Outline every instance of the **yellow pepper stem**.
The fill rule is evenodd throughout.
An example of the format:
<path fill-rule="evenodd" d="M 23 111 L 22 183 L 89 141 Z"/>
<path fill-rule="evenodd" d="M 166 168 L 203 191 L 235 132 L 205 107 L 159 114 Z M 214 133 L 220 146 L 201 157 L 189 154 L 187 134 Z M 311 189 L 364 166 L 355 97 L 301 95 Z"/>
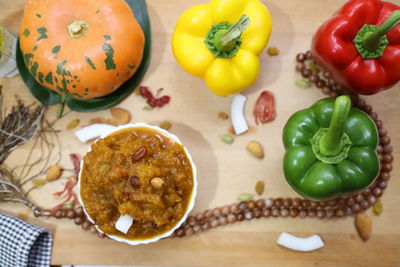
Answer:
<path fill-rule="evenodd" d="M 221 50 L 232 50 L 236 43 L 236 41 L 250 24 L 250 20 L 248 16 L 248 15 L 245 14 L 240 17 L 239 21 L 235 24 L 228 30 L 221 30 L 216 33 L 214 40 L 214 45 L 221 48 Z"/>
<path fill-rule="evenodd" d="M 235 56 L 239 48 L 242 41 L 240 38 L 245 29 L 250 25 L 250 21 L 249 16 L 245 14 L 240 17 L 239 21 L 235 24 L 224 23 L 213 25 L 211 29 L 207 35 L 205 42 L 210 51 L 217 57 L 225 58 L 229 58 Z"/>

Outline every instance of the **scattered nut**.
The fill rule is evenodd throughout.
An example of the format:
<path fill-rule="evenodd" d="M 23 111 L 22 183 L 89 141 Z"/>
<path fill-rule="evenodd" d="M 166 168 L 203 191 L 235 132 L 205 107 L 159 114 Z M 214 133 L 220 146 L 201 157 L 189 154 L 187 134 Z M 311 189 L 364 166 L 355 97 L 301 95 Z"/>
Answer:
<path fill-rule="evenodd" d="M 242 193 L 238 195 L 237 198 L 238 201 L 248 201 L 252 199 L 254 195 L 249 193 Z"/>
<path fill-rule="evenodd" d="M 79 119 L 75 119 L 68 123 L 67 127 L 66 125 L 66 130 L 71 130 L 75 128 L 79 125 L 80 121 Z"/>
<path fill-rule="evenodd" d="M 46 174 L 46 179 L 48 182 L 53 181 L 57 179 L 61 176 L 61 171 L 62 171 L 61 167 L 57 165 L 52 165 L 54 166 L 49 167 Z"/>
<path fill-rule="evenodd" d="M 262 195 L 264 191 L 265 185 L 266 184 L 262 181 L 258 181 L 255 186 L 255 190 L 258 195 Z"/>
<path fill-rule="evenodd" d="M 171 123 L 167 121 L 163 121 L 163 122 L 159 124 L 159 127 L 163 129 L 168 130 L 172 127 Z"/>
<path fill-rule="evenodd" d="M 150 111 L 154 109 L 154 108 L 147 104 L 143 107 L 143 110 Z"/>
<path fill-rule="evenodd" d="M 229 115 L 227 113 L 223 112 L 219 112 L 217 115 L 217 117 L 223 120 L 227 120 L 229 117 Z"/>
<path fill-rule="evenodd" d="M 234 141 L 235 140 L 233 136 L 226 134 L 222 135 L 221 134 L 220 139 L 221 141 L 228 144 L 232 144 Z"/>
<path fill-rule="evenodd" d="M 129 123 L 131 119 L 131 115 L 130 112 L 122 108 L 111 108 L 110 111 L 113 118 L 121 124 L 125 124 Z"/>
<path fill-rule="evenodd" d="M 320 68 L 317 64 L 312 61 L 310 61 L 307 66 L 311 71 L 317 73 L 317 74 L 321 72 L 321 70 Z"/>
<path fill-rule="evenodd" d="M 380 199 L 379 199 L 374 203 L 373 207 L 373 211 L 375 215 L 380 215 L 383 211 L 383 207 L 382 203 Z"/>
<path fill-rule="evenodd" d="M 64 209 L 73 209 L 75 205 L 73 200 L 71 200 L 65 203 L 64 204 Z"/>
<path fill-rule="evenodd" d="M 366 241 L 370 238 L 372 230 L 372 223 L 370 217 L 364 214 L 358 214 L 355 218 L 355 225 L 358 232 L 361 238 L 365 241 Z"/>
<path fill-rule="evenodd" d="M 296 87 L 304 89 L 310 88 L 312 86 L 311 83 L 303 79 L 298 79 L 300 80 L 296 80 L 295 83 Z"/>
<path fill-rule="evenodd" d="M 246 148 L 251 154 L 260 159 L 264 158 L 264 155 L 263 148 L 259 142 L 255 141 L 252 141 L 248 143 Z"/>
<path fill-rule="evenodd" d="M 280 51 L 277 47 L 271 46 L 272 47 L 268 47 L 267 51 L 268 55 L 273 56 L 279 55 Z"/>
<path fill-rule="evenodd" d="M 37 178 L 37 179 L 32 180 L 32 184 L 34 187 L 38 187 L 42 186 L 46 184 L 46 181 L 42 179 Z"/>
<path fill-rule="evenodd" d="M 153 178 L 151 181 L 151 185 L 155 188 L 158 189 L 163 188 L 161 187 L 165 184 L 164 180 L 158 177 L 155 177 L 157 178 Z"/>

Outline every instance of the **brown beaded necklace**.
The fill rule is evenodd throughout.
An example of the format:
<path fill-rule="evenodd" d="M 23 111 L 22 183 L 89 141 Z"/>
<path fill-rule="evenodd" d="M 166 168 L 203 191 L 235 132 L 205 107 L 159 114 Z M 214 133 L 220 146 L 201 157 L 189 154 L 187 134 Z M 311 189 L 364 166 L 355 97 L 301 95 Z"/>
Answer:
<path fill-rule="evenodd" d="M 372 107 L 357 95 L 351 95 L 352 102 L 354 106 L 364 111 L 373 119 L 377 126 L 380 138 L 379 145 L 377 149 L 381 164 L 381 168 L 379 176 L 371 186 L 362 192 L 352 196 L 341 197 L 328 201 L 311 201 L 306 199 L 296 198 L 273 198 L 244 201 L 207 210 L 197 214 L 188 216 L 187 220 L 169 237 L 182 237 L 205 231 L 215 227 L 242 221 L 262 218 L 275 217 L 298 217 L 302 218 L 309 217 L 318 219 L 348 216 L 359 213 L 367 209 L 377 201 L 387 187 L 392 169 L 393 155 L 392 156 L 393 149 L 390 138 L 386 130 L 383 126 L 383 122 L 378 119 L 377 113 L 373 111 Z M 331 78 L 329 73 L 325 71 L 321 71 L 318 67 L 313 68 L 309 68 L 310 64 L 316 65 L 312 62 L 311 51 L 304 53 L 299 53 L 296 57 L 296 70 L 311 83 L 315 84 L 317 88 L 321 89 L 323 93 L 331 97 L 335 97 L 346 93 L 346 91 Z M 53 211 L 34 208 L 34 216 L 42 216 L 73 219 L 76 225 L 81 225 L 83 230 L 90 230 L 91 233 L 96 234 L 101 238 L 106 237 L 105 234 L 98 232 L 92 223 L 89 222 L 81 207 L 74 209 L 65 209 L 63 208 Z"/>

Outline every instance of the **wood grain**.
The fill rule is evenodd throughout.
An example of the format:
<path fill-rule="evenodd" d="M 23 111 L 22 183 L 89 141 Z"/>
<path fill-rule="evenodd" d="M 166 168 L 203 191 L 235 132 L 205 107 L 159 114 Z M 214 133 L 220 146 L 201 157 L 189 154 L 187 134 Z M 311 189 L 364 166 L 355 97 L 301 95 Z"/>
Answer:
<path fill-rule="evenodd" d="M 282 171 L 282 158 L 284 151 L 281 141 L 282 128 L 289 116 L 296 111 L 307 107 L 323 96 L 317 89 L 299 89 L 294 86 L 294 81 L 299 78 L 294 69 L 294 58 L 297 53 L 309 49 L 311 37 L 320 24 L 331 15 L 345 1 L 319 0 L 278 0 L 262 1 L 269 7 L 273 20 L 273 31 L 270 44 L 279 48 L 281 52 L 278 57 L 270 57 L 264 51 L 261 56 L 261 72 L 257 83 L 243 93 L 249 98 L 246 108 L 247 120 L 253 127 L 252 107 L 260 92 L 266 89 L 274 93 L 277 103 L 277 118 L 274 122 L 258 127 L 250 134 L 237 138 L 232 146 L 222 143 L 217 137 L 227 132 L 230 122 L 218 120 L 217 113 L 221 111 L 229 112 L 231 98 L 220 98 L 209 92 L 202 81 L 185 73 L 174 60 L 170 45 L 174 25 L 179 15 L 191 6 L 206 2 L 206 0 L 177 0 L 173 1 L 149 0 L 148 4 L 152 25 L 153 46 L 151 64 L 143 83 L 154 90 L 163 87 L 165 93 L 171 95 L 172 102 L 160 110 L 144 111 L 145 100 L 133 94 L 119 106 L 131 111 L 133 122 L 157 123 L 168 119 L 173 125 L 171 131 L 179 136 L 191 152 L 199 171 L 199 188 L 195 211 L 200 211 L 234 202 L 237 195 L 243 192 L 253 192 L 256 181 L 263 180 L 266 184 L 266 190 L 262 197 L 292 196 L 296 195 L 285 182 Z M 400 126 L 399 122 L 400 84 L 390 90 L 365 98 L 375 109 L 387 128 L 392 139 L 395 161 L 391 179 L 382 199 L 384 210 L 382 216 L 373 216 L 371 210 L 366 212 L 373 219 L 373 231 L 371 239 L 365 243 L 356 235 L 353 217 L 333 220 L 275 218 L 244 222 L 218 228 L 189 238 L 166 240 L 153 244 L 134 247 L 112 241 L 98 239 L 67 220 L 32 218 L 30 210 L 15 204 L 1 204 L 0 209 L 47 228 L 54 234 L 53 264 L 167 265 L 172 266 L 308 266 L 313 265 L 336 266 L 394 266 L 399 264 L 400 212 L 399 206 L 400 172 L 397 161 L 400 157 Z M 63 167 L 72 168 L 67 155 L 73 152 L 84 154 L 89 147 L 78 142 L 71 131 L 65 131 L 65 127 L 72 119 L 79 118 L 84 125 L 91 118 L 104 116 L 111 117 L 109 110 L 93 113 L 70 113 L 57 123 L 56 128 L 62 130 Z M 327 245 L 320 250 L 310 253 L 297 253 L 277 246 L 275 242 L 282 230 L 305 236 L 318 232 Z M 0 0 L 0 23 L 17 33 L 24 0 Z M 4 87 L 5 99 L 7 107 L 15 103 L 14 94 L 18 94 L 27 103 L 35 101 L 19 78 L 0 80 Z M 65 178 L 37 190 L 31 197 L 41 205 L 49 208 L 56 202 L 51 193 L 62 188 Z M 250 156 L 245 148 L 250 140 L 257 140 L 263 144 L 266 156 L 262 161 Z M 28 149 L 27 144 L 14 152 L 6 162 L 10 166 L 15 166 Z M 57 110 L 54 106 L 49 108 L 47 115 L 52 118 Z"/>

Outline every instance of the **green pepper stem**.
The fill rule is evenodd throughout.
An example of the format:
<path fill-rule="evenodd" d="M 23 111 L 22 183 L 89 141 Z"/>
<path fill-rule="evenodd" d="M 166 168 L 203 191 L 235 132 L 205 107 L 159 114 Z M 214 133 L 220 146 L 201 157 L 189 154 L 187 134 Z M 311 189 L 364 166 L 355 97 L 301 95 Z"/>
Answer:
<path fill-rule="evenodd" d="M 342 149 L 343 149 L 342 138 L 344 134 L 344 129 L 351 106 L 351 101 L 349 96 L 338 96 L 335 101 L 333 112 L 328 130 L 321 138 L 319 143 L 320 149 L 320 153 L 325 156 L 335 156 L 341 153 Z"/>
<path fill-rule="evenodd" d="M 384 36 L 391 30 L 396 26 L 400 24 L 400 10 L 395 10 L 392 14 L 381 26 L 377 27 L 375 31 L 370 32 L 364 35 L 363 40 L 363 45 L 366 50 L 371 51 L 375 51 L 380 45 L 381 37 Z"/>
<path fill-rule="evenodd" d="M 65 95 L 62 95 L 60 99 L 60 103 L 59 101 L 57 108 L 56 117 L 60 118 L 62 115 L 64 109 Z"/>
<path fill-rule="evenodd" d="M 232 50 L 235 47 L 237 39 L 239 39 L 241 35 L 244 31 L 250 24 L 250 20 L 248 16 L 249 15 L 243 14 L 245 15 L 242 15 L 237 23 L 231 26 L 232 27 L 228 30 L 219 30 L 219 31 L 215 33 L 213 45 L 220 51 L 225 52 Z"/>

